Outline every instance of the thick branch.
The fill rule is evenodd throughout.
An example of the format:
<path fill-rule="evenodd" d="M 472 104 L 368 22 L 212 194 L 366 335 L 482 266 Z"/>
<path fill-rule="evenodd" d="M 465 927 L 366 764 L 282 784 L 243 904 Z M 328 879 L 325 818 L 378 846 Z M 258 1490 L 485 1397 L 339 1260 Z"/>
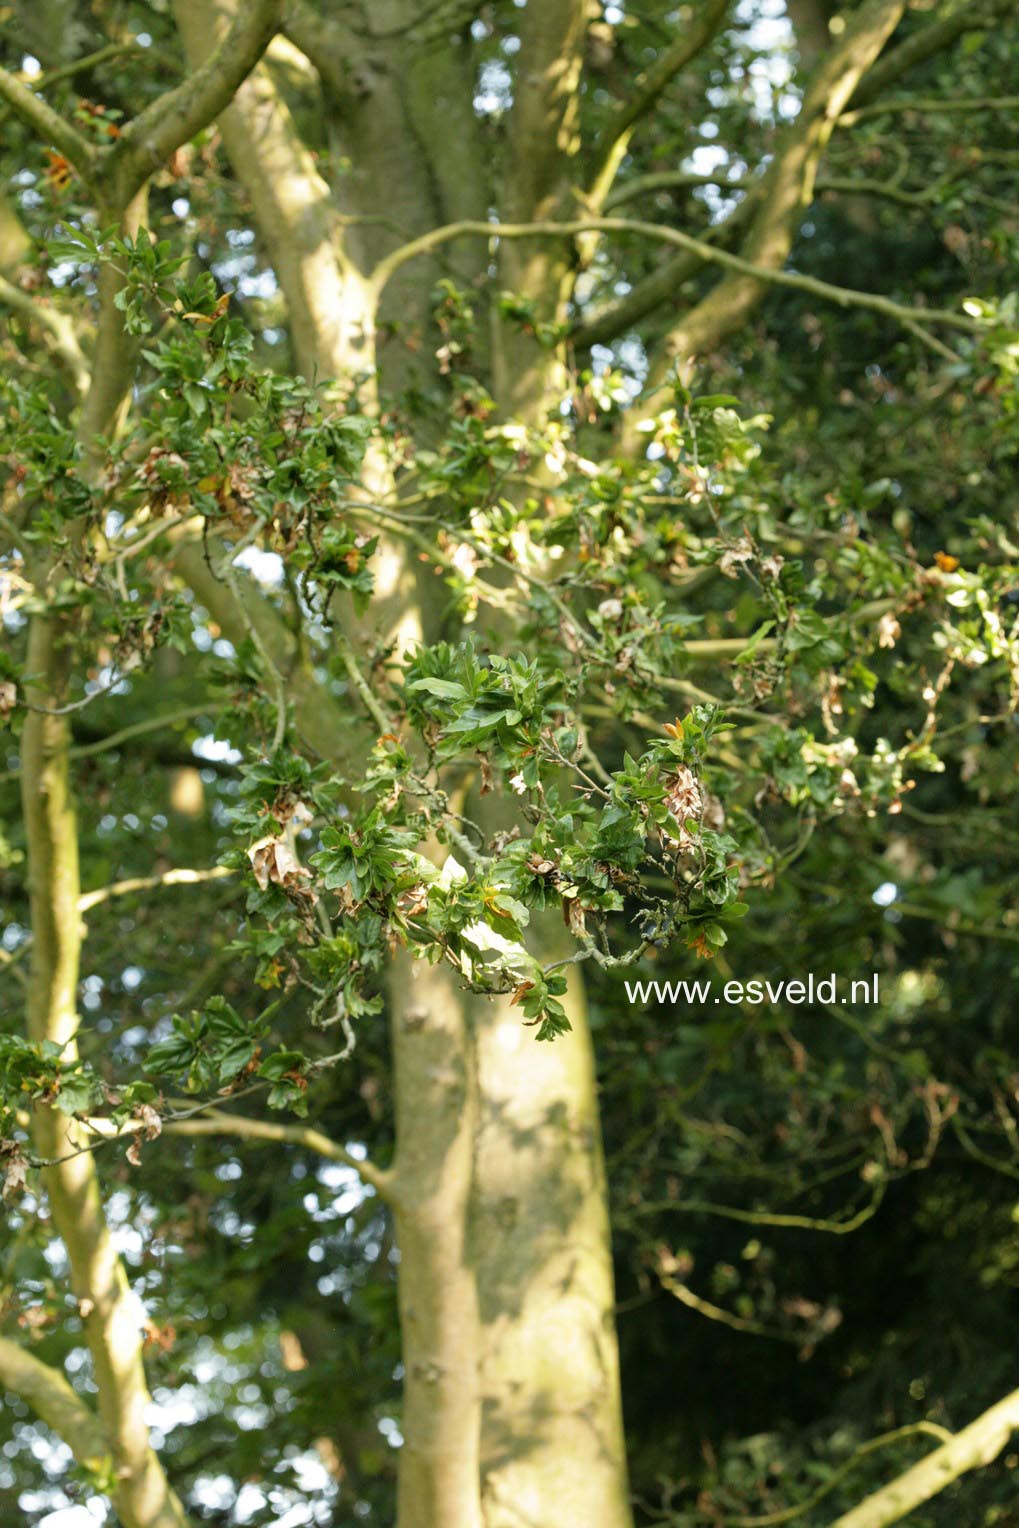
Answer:
<path fill-rule="evenodd" d="M 96 152 L 81 134 L 39 96 L 29 89 L 7 70 L 0 68 L 0 97 L 6 100 L 17 115 L 46 143 L 58 150 L 78 171 L 88 186 L 95 187 Z"/>
<path fill-rule="evenodd" d="M 649 393 L 662 383 L 674 361 L 682 365 L 708 351 L 744 322 L 764 293 L 761 275 L 766 268 L 778 272 L 789 254 L 804 208 L 811 203 L 818 164 L 837 120 L 863 75 L 871 66 L 902 16 L 905 0 L 866 0 L 848 23 L 842 37 L 822 59 L 811 80 L 799 116 L 782 137 L 762 186 L 760 201 L 743 250 L 746 261 L 759 269 L 752 278 L 744 272 L 724 279 L 673 328 L 648 380 Z"/>
<path fill-rule="evenodd" d="M 92 360 L 90 383 L 78 427 L 78 433 L 90 458 L 94 458 L 98 438 L 112 438 L 124 420 L 136 367 L 138 343 L 126 332 L 123 313 L 116 303 L 126 278 L 113 263 L 103 262 L 98 277 L 99 316 Z M 147 186 L 143 186 L 136 196 L 122 210 L 119 231 L 128 238 L 136 237 L 147 218 Z"/>
<path fill-rule="evenodd" d="M 307 58 L 318 72 L 323 82 L 338 95 L 344 91 L 356 39 L 343 25 L 339 17 L 321 15 L 305 0 L 291 0 L 286 9 L 284 30 L 287 37 Z"/>
<path fill-rule="evenodd" d="M 513 106 L 507 126 L 502 212 L 508 221 L 552 219 L 571 211 L 576 182 L 575 164 L 580 147 L 579 90 L 588 7 L 585 0 L 542 0 L 542 4 L 528 5 L 522 14 Z M 494 390 L 506 411 L 521 419 L 538 417 L 564 380 L 560 353 L 539 350 L 513 323 L 496 326 L 493 360 Z M 531 304 L 539 321 L 562 323 L 572 276 L 572 252 L 565 246 L 547 249 L 533 243 L 499 248 L 499 267 L 502 286 Z"/>
<path fill-rule="evenodd" d="M 268 68 L 255 69 L 234 94 L 219 123 L 231 162 L 251 201 L 287 303 L 298 368 L 307 378 L 321 381 L 373 366 L 372 316 L 358 301 L 359 282 L 346 261 L 332 192 L 305 144 Z M 212 0 L 176 0 L 175 13 L 190 66 L 202 72 L 220 21 L 229 8 Z M 233 21 L 228 37 L 240 23 L 246 8 L 231 1 Z"/>
<path fill-rule="evenodd" d="M 507 128 L 506 210 L 508 216 L 535 219 L 551 215 L 565 196 L 568 171 L 579 148 L 578 93 L 587 10 L 584 0 L 544 0 L 543 4 L 527 7 L 521 19 L 521 44 L 516 74 L 514 103 Z"/>
<path fill-rule="evenodd" d="M 87 1304 L 84 1326 L 94 1365 L 99 1412 L 118 1476 L 113 1498 L 124 1528 L 186 1528 L 186 1517 L 150 1445 L 146 1415 L 149 1399 L 142 1360 L 140 1336 L 125 1274 L 105 1221 L 95 1166 L 90 1155 L 74 1153 L 81 1143 L 81 1128 L 50 1106 L 39 1106 L 32 1124 L 39 1156 L 58 1164 L 46 1169 L 45 1178 L 54 1224 L 66 1246 L 74 1295 Z M 80 946 L 79 885 L 77 831 L 69 781 L 69 725 L 49 703 L 28 713 L 23 733 L 21 778 L 28 863 L 32 929 L 31 965 L 27 1004 L 30 1039 L 55 1043 L 68 1061 L 76 1057 L 76 1000 Z M 63 625 L 50 615 L 36 615 L 29 634 L 28 665 L 34 688 L 58 703 L 66 691 L 69 647 Z"/>
<path fill-rule="evenodd" d="M 871 101 L 908 71 L 948 48 L 964 33 L 984 29 L 992 19 L 1015 8 L 1016 0 L 997 0 L 990 5 L 984 0 L 948 0 L 935 19 L 914 33 L 891 51 L 860 81 L 848 104 L 855 109 Z"/>
<path fill-rule="evenodd" d="M 95 1467 L 109 1451 L 99 1419 L 79 1398 L 61 1371 L 43 1362 L 10 1340 L 0 1337 L 0 1390 L 6 1389 L 24 1400 L 70 1449 L 80 1465 Z"/>
<path fill-rule="evenodd" d="M 281 23 L 283 0 L 253 0 L 238 9 L 233 22 L 212 54 L 180 85 L 160 97 L 129 123 L 107 157 L 115 205 L 125 206 L 151 173 L 164 163 L 172 152 L 216 118 L 229 104 L 240 85 L 256 65 Z"/>
<path fill-rule="evenodd" d="M 906 1472 L 836 1520 L 830 1528 L 886 1528 L 938 1494 L 965 1473 L 990 1463 L 1000 1454 L 1019 1425 L 1019 1390 L 1015 1390 L 940 1447 Z"/>
<path fill-rule="evenodd" d="M 6 194 L 0 189 L 0 272 L 10 274 L 29 256 L 32 246 L 32 241 L 17 211 Z"/>
<path fill-rule="evenodd" d="M 112 1500 L 124 1528 L 186 1528 L 187 1516 L 150 1444 L 147 1417 L 149 1402 L 137 1318 L 126 1275 L 106 1223 L 94 1161 L 82 1148 L 82 1128 L 48 1103 L 38 1104 L 32 1122 L 36 1150 L 51 1164 L 43 1173 L 54 1225 L 67 1250 L 73 1292 L 82 1305 L 84 1331 L 93 1359 L 98 1411 L 115 1470 Z M 76 632 L 73 615 L 62 610 L 55 599 L 62 571 L 56 563 L 33 578 L 44 609 L 31 620 L 27 656 L 28 688 L 41 703 L 29 708 L 22 735 L 21 780 L 32 928 L 31 963 L 27 1000 L 29 1038 L 54 1043 L 68 1062 L 75 1060 L 78 1019 L 76 1007 L 81 931 L 77 828 L 69 775 L 70 727 L 63 711 Z M 92 379 L 78 431 L 86 448 L 85 472 L 95 473 L 96 459 L 89 449 L 95 432 L 108 429 L 131 372 L 112 344 L 114 325 L 105 329 L 102 315 Z M 106 287 L 100 295 L 107 316 L 115 290 Z M 128 215 L 137 214 L 142 197 L 136 198 Z"/>

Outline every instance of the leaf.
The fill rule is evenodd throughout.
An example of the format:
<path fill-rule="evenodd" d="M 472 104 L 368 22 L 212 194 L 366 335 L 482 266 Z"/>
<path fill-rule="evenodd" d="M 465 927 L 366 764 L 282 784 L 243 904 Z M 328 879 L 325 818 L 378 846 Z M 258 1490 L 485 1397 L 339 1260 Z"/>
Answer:
<path fill-rule="evenodd" d="M 98 1099 L 98 1087 L 95 1080 L 81 1073 L 61 1077 L 55 1101 L 56 1106 L 61 1113 L 70 1116 L 86 1113 Z"/>
<path fill-rule="evenodd" d="M 463 700 L 469 699 L 469 695 L 466 689 L 460 684 L 456 682 L 437 678 L 428 677 L 411 681 L 406 688 L 412 691 L 423 690 L 440 698 Z"/>
<path fill-rule="evenodd" d="M 22 1192 L 26 1184 L 28 1159 L 14 1142 L 0 1142 L 0 1163 L 3 1169 L 3 1182 L 0 1198 L 6 1199 L 14 1197 Z"/>
<path fill-rule="evenodd" d="M 145 1064 L 147 1070 L 158 1074 L 165 1073 L 173 1074 L 186 1069 L 195 1053 L 194 1041 L 175 1029 L 172 1033 L 150 1047 L 147 1053 Z"/>
<path fill-rule="evenodd" d="M 288 1050 L 281 1050 L 268 1055 L 258 1067 L 258 1076 L 266 1080 L 276 1082 L 293 1072 L 302 1073 L 307 1066 L 307 1058 L 299 1052 Z"/>
<path fill-rule="evenodd" d="M 254 1038 L 236 1038 L 214 1053 L 219 1078 L 222 1083 L 233 1081 L 249 1064 L 254 1059 L 257 1047 Z"/>

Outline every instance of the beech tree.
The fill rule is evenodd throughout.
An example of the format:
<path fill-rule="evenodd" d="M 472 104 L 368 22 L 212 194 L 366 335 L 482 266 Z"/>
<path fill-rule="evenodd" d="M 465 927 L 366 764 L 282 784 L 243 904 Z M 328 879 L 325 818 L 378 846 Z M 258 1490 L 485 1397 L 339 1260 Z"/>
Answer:
<path fill-rule="evenodd" d="M 180 0 L 173 6 L 16 6 L 6 22 L 0 300 L 5 310 L 1 584 L 8 632 L 0 695 L 20 802 L 4 857 L 11 1009 L 0 1037 L 0 1150 L 10 1217 L 0 1381 L 71 1452 L 80 1477 L 125 1528 L 233 1521 L 386 1521 L 387 1497 L 361 1481 L 357 1411 L 329 1393 L 301 1423 L 334 1480 L 335 1515 L 287 1519 L 270 1493 L 217 1519 L 195 1458 L 156 1445 L 149 1375 L 172 1349 L 170 1271 L 129 1278 L 122 1241 L 152 1194 L 163 1249 L 192 1248 L 215 1283 L 208 1216 L 159 1173 L 207 1177 L 248 1147 L 351 1177 L 381 1279 L 397 1273 L 400 1347 L 378 1384 L 400 1380 L 395 1499 L 399 1528 L 629 1527 L 635 1519 L 623 1425 L 609 1205 L 589 988 L 610 1031 L 628 978 L 731 970 L 726 950 L 766 928 L 798 865 L 857 867 L 927 786 L 961 767 L 979 812 L 1002 791 L 1008 754 L 979 743 L 1013 718 L 1019 660 L 1014 531 L 975 467 L 1014 424 L 1019 330 L 1007 273 L 1015 248 L 1014 190 L 1001 195 L 1000 129 L 1014 56 L 1010 3 L 790 3 L 787 22 L 752 4 L 600 8 L 579 0 L 342 7 Z M 917 493 L 869 472 L 829 421 L 788 438 L 788 378 L 773 357 L 790 310 L 807 336 L 925 401 L 913 451 L 929 481 L 949 428 L 960 436 L 944 477 L 960 492 L 930 530 L 909 520 Z M 956 1113 L 1012 1143 L 1014 1109 L 931 1073 L 847 1116 L 847 1146 L 866 1199 L 833 1221 L 839 1234 L 877 1213 L 888 1186 L 929 1161 Z M 845 1509 L 846 1527 L 895 1521 L 1003 1450 L 1017 1418 L 1014 1392 L 960 1431 L 898 1477 Z M 907 218 L 933 223 L 956 269 L 812 267 L 810 239 L 831 210 L 863 243 L 894 248 Z M 657 1288 L 708 1318 L 763 1331 L 767 1322 L 694 1294 L 669 1228 L 641 1252 Z M 132 961 L 135 937 L 164 974 L 104 1029 L 99 971 Z M 329 1318 L 306 1308 L 278 1333 L 284 1371 L 298 1375 L 330 1346 Z M 803 1351 L 825 1338 L 825 1312 L 780 1318 Z M 978 938 L 1002 913 L 957 902 L 952 929 Z M 926 1118 L 924 1144 L 905 1152 L 895 1134 L 897 1105 Z M 146 826 L 126 804 L 135 763 L 149 783 Z M 697 1500 L 662 1507 L 676 1524 L 718 1519 Z M 782 1226 L 781 1190 L 744 1218 Z M 1007 1060 L 987 1061 L 1002 1098 Z"/>

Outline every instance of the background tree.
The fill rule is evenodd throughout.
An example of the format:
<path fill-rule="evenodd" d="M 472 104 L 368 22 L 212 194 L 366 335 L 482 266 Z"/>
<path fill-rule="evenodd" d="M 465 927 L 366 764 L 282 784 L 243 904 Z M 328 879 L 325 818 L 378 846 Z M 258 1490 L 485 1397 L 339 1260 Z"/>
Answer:
<path fill-rule="evenodd" d="M 13 1398 L 1 1488 L 34 1523 L 77 1491 L 123 1523 L 390 1521 L 403 1525 L 1000 1520 L 1014 1405 L 999 1336 L 1014 1285 L 1015 1090 L 1006 999 L 1018 933 L 1004 875 L 1015 786 L 1012 7 L 21 7 L 7 20 L 1 298 L 5 375 L 2 706 L 18 747 L 4 872 L 11 1013 L 0 1038 L 9 1211 L 0 1378 Z M 716 1002 L 726 977 L 880 973 L 882 1005 Z M 703 1005 L 629 999 L 625 983 L 711 972 Z"/>

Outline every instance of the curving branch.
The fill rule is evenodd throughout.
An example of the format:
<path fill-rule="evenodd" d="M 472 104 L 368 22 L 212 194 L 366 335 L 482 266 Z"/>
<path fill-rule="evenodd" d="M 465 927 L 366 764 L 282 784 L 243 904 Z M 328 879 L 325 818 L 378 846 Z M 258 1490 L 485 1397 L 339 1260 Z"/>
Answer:
<path fill-rule="evenodd" d="M 346 88 L 348 70 L 351 63 L 360 53 L 355 35 L 345 27 L 338 16 L 322 16 L 305 0 L 291 0 L 287 6 L 283 27 L 285 35 L 306 57 L 318 72 L 323 82 L 338 95 Z"/>
<path fill-rule="evenodd" d="M 175 1114 L 166 1114 L 161 1117 L 159 1135 L 231 1137 L 252 1142 L 267 1142 L 300 1146 L 326 1159 L 350 1168 L 389 1205 L 396 1206 L 398 1198 L 398 1184 L 394 1171 L 380 1168 L 369 1159 L 357 1156 L 315 1127 L 259 1119 L 225 1112 L 214 1104 L 202 1103 Z M 92 1138 L 63 1160 L 72 1160 L 75 1155 L 92 1154 L 105 1144 L 151 1130 L 151 1120 L 132 1118 L 118 1123 L 104 1116 L 93 1116 L 80 1121 Z M 34 1166 L 53 1165 L 34 1161 Z"/>
<path fill-rule="evenodd" d="M 82 1128 L 47 1102 L 39 1102 L 30 1121 L 37 1153 L 49 1163 L 43 1174 L 54 1227 L 63 1240 L 93 1362 L 99 1416 L 114 1471 L 110 1495 L 123 1528 L 187 1528 L 188 1517 L 151 1445 L 147 1417 L 149 1400 L 139 1328 L 126 1272 L 110 1236 L 94 1162 L 82 1148 Z M 61 575 L 59 557 L 31 569 L 41 609 L 30 620 L 26 688 L 42 704 L 29 704 L 21 739 L 21 781 L 32 933 L 26 1007 L 30 1040 L 54 1043 L 69 1062 L 77 1056 L 77 994 L 81 945 L 80 888 L 76 815 L 70 779 L 70 729 L 66 706 L 75 622 L 55 598 Z M 118 329 L 115 285 L 101 283 L 99 328 L 90 386 L 78 427 L 86 474 L 94 476 L 98 463 L 92 447 L 95 434 L 110 429 L 130 380 L 131 362 L 114 343 Z M 125 211 L 125 226 L 138 225 L 145 197 L 140 194 Z"/>
<path fill-rule="evenodd" d="M 991 1463 L 1000 1454 L 1019 1427 L 1019 1392 L 1018 1388 L 914 1466 L 833 1522 L 830 1528 L 883 1528 L 898 1521 L 954 1483 L 965 1473 Z"/>
<path fill-rule="evenodd" d="M 378 292 L 402 265 L 427 253 L 439 245 L 461 237 L 484 235 L 500 240 L 516 240 L 540 237 L 573 238 L 588 231 L 634 234 L 696 254 L 704 262 L 718 264 L 760 285 L 772 284 L 799 290 L 843 307 L 858 307 L 879 313 L 905 324 L 936 324 L 974 334 L 984 327 L 978 319 L 945 309 L 923 308 L 898 303 L 882 295 L 841 287 L 810 276 L 787 271 L 751 261 L 667 226 L 632 219 L 587 217 L 565 222 L 555 221 L 514 224 L 465 221 L 442 226 L 400 247 L 378 264 L 371 279 Z"/>
<path fill-rule="evenodd" d="M 799 1347 L 803 1341 L 801 1334 L 769 1326 L 754 1319 L 741 1317 L 699 1296 L 681 1281 L 661 1271 L 658 1276 L 663 1289 L 688 1308 L 707 1318 L 741 1333 L 769 1338 L 790 1343 Z"/>
<path fill-rule="evenodd" d="M 633 327 L 665 302 L 674 301 L 681 287 L 699 273 L 708 262 L 695 253 L 683 253 L 665 261 L 616 302 L 580 320 L 570 334 L 573 346 L 582 350 L 596 344 L 606 344 Z M 643 193 L 678 186 L 716 185 L 725 191 L 746 193 L 725 219 L 709 231 L 712 242 L 729 237 L 745 226 L 755 211 L 762 184 L 759 177 L 727 178 L 720 173 L 700 175 L 682 171 L 663 171 L 639 177 L 613 191 L 606 200 L 607 211 L 615 209 Z M 930 209 L 931 199 L 928 193 L 904 191 L 889 182 L 865 178 L 819 176 L 815 184 L 816 191 L 876 197 L 921 210 Z M 848 121 L 844 115 L 838 125 Z"/>
<path fill-rule="evenodd" d="M 193 1119 L 165 1122 L 163 1133 L 192 1137 L 207 1136 L 228 1136 L 244 1140 L 293 1144 L 312 1151 L 326 1159 L 349 1167 L 388 1204 L 396 1204 L 397 1186 L 395 1175 L 390 1171 L 382 1169 L 369 1160 L 356 1157 L 340 1144 L 313 1127 L 262 1120 L 209 1109 Z"/>
<path fill-rule="evenodd" d="M 226 708 L 226 702 L 212 700 L 199 704 L 151 717 L 85 743 L 70 748 L 69 757 L 73 759 L 87 758 L 115 748 L 135 737 L 174 726 L 199 717 L 210 716 Z M 199 768 L 209 767 L 209 761 L 193 755 L 188 762 Z"/>
<path fill-rule="evenodd" d="M 107 44 L 91 53 L 80 56 L 63 65 L 47 70 L 33 80 L 33 88 L 38 92 L 43 92 L 60 82 L 93 70 L 115 59 L 135 55 L 144 55 L 148 50 L 133 40 Z"/>
<path fill-rule="evenodd" d="M 883 1201 L 887 1186 L 886 1180 L 879 1179 L 869 1200 L 856 1212 L 841 1219 L 822 1218 L 790 1213 L 746 1210 L 702 1200 L 679 1200 L 656 1203 L 649 1202 L 643 1207 L 646 1212 L 677 1212 L 695 1214 L 706 1214 L 747 1224 L 779 1229 L 803 1230 L 840 1236 L 851 1234 L 875 1216 Z"/>
<path fill-rule="evenodd" d="M 153 171 L 159 168 L 177 148 L 191 139 L 229 105 L 239 86 L 255 67 L 282 22 L 283 0 L 254 0 L 238 9 L 233 21 L 214 51 L 185 81 L 156 100 L 129 123 L 106 157 L 106 167 L 115 205 L 125 207 Z"/>
<path fill-rule="evenodd" d="M 729 1528 L 781 1528 L 810 1512 L 826 1498 L 873 1453 L 916 1437 L 933 1437 L 944 1443 L 953 1436 L 948 1430 L 928 1421 L 919 1421 L 889 1431 L 863 1443 L 845 1460 L 804 1500 L 792 1507 L 759 1515 L 725 1519 Z"/>
<path fill-rule="evenodd" d="M 91 1156 L 80 1153 L 81 1127 L 48 1105 L 38 1105 L 31 1123 L 37 1152 L 52 1163 L 43 1174 L 53 1220 L 67 1250 L 73 1293 L 82 1303 L 83 1323 L 94 1366 L 100 1418 L 118 1481 L 111 1495 L 124 1528 L 187 1528 L 187 1516 L 150 1444 L 146 1413 L 149 1402 L 140 1339 L 126 1273 L 114 1247 L 104 1215 L 99 1185 Z M 22 736 L 21 781 L 29 875 L 32 935 L 27 1003 L 29 1038 L 54 1043 L 70 1061 L 76 1056 L 77 1002 L 81 933 L 77 830 L 69 777 L 69 725 L 60 708 L 47 705 L 28 712 Z M 28 662 L 32 688 L 59 702 L 66 692 L 69 658 L 66 627 L 51 613 L 34 616 L 29 633 Z"/>
<path fill-rule="evenodd" d="M 0 1391 L 5 1389 L 23 1399 L 71 1450 L 77 1462 L 86 1467 L 97 1465 L 110 1453 L 98 1416 L 78 1397 L 61 1370 L 43 1362 L 14 1342 L 0 1336 Z"/>

